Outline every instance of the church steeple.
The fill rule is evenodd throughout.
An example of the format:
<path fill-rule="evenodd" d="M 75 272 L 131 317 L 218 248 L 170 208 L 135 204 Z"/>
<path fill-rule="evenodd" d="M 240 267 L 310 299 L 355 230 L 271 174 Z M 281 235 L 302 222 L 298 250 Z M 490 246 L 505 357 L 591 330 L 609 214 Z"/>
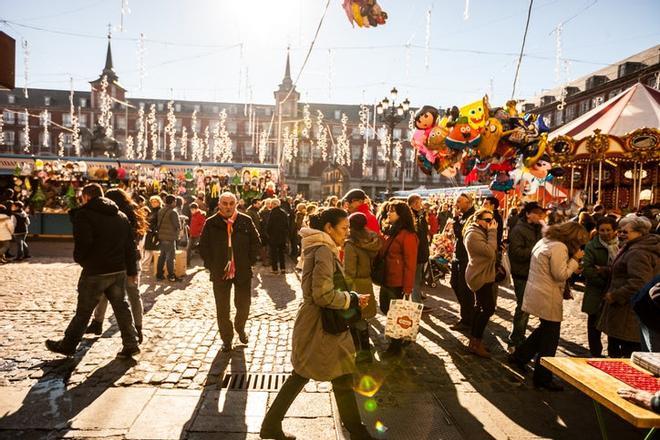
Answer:
<path fill-rule="evenodd" d="M 280 108 L 280 104 L 281 102 L 282 115 L 286 117 L 296 117 L 297 113 L 297 105 L 300 95 L 296 90 L 291 77 L 290 58 L 290 52 L 288 47 L 287 49 L 287 53 L 284 77 L 277 91 L 274 92 L 274 96 L 277 104 L 276 111 Z"/>
<path fill-rule="evenodd" d="M 290 50 L 291 49 L 287 48 L 287 54 L 285 72 L 284 77 L 282 82 L 279 86 L 279 92 L 284 92 L 288 93 L 293 87 L 293 82 L 291 78 L 290 69 Z"/>
<path fill-rule="evenodd" d="M 118 80 L 118 77 L 114 69 L 111 46 L 111 25 L 108 25 L 108 33 L 107 38 L 108 38 L 106 54 L 105 65 L 99 77 L 95 80 L 90 82 L 92 89 L 92 107 L 99 107 L 99 102 L 98 95 L 101 89 L 101 83 L 104 76 L 107 76 L 108 86 L 108 93 L 115 98 L 123 101 L 125 98 L 125 90 Z"/>
<path fill-rule="evenodd" d="M 106 75 L 109 82 L 116 81 L 118 79 L 117 75 L 114 70 L 113 65 L 112 55 L 111 48 L 111 33 L 109 29 L 108 34 L 108 39 L 106 57 L 105 65 L 101 76 Z"/>

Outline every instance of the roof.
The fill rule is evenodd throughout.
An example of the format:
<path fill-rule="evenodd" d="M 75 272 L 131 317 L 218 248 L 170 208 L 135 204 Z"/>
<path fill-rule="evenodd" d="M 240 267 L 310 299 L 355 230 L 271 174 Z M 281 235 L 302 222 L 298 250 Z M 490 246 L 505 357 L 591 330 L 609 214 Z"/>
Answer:
<path fill-rule="evenodd" d="M 625 91 L 551 133 L 550 138 L 562 135 L 567 135 L 579 140 L 592 135 L 595 129 L 600 129 L 603 134 L 622 136 L 637 129 L 647 127 L 656 128 L 660 127 L 660 91 L 641 83 L 637 83 Z"/>

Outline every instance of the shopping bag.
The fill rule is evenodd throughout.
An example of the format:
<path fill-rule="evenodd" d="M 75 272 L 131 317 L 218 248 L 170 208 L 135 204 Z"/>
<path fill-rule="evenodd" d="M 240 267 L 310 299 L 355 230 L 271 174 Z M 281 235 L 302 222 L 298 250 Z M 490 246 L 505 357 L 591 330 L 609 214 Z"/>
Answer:
<path fill-rule="evenodd" d="M 396 299 L 390 301 L 390 308 L 387 314 L 387 321 L 385 331 L 385 335 L 392 338 L 414 341 L 418 332 L 423 308 L 423 304 L 414 302 L 408 297 L 400 300 Z"/>

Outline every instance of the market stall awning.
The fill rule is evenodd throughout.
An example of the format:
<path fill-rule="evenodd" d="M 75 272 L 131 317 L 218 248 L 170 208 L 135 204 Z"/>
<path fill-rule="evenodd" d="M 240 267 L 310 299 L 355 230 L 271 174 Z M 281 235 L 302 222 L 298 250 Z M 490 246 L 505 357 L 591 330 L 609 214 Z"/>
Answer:
<path fill-rule="evenodd" d="M 660 128 L 660 91 L 641 83 L 637 83 L 617 96 L 603 103 L 585 114 L 550 133 L 549 138 L 552 139 L 560 135 L 569 136 L 577 140 L 593 135 L 595 129 L 600 129 L 602 133 L 617 136 L 622 136 L 642 127 Z"/>

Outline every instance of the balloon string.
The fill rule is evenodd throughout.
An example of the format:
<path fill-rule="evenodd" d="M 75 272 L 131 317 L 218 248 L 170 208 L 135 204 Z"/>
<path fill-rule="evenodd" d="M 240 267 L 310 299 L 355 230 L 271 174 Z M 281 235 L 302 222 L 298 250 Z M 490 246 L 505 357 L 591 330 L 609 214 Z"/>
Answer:
<path fill-rule="evenodd" d="M 534 0 L 530 0 L 530 1 L 524 33 L 520 52 L 517 63 L 515 75 L 513 83 L 513 87 L 511 97 L 511 99 L 514 99 L 515 95 L 516 86 L 519 74 L 519 72 L 523 56 L 524 49 L 530 21 L 532 8 Z"/>

